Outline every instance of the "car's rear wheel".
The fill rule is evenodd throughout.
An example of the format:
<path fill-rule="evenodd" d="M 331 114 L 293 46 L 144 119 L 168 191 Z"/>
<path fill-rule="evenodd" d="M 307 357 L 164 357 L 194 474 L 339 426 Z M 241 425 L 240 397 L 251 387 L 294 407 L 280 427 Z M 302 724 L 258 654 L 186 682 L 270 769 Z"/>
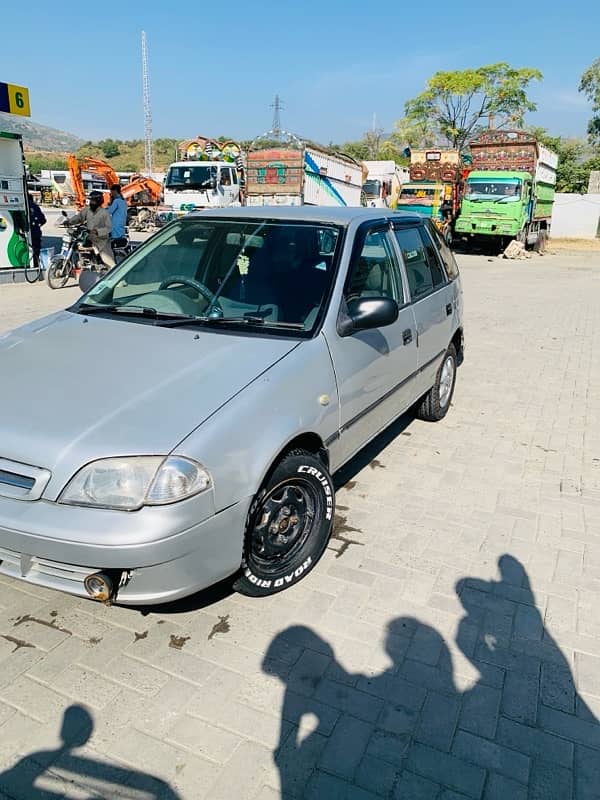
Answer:
<path fill-rule="evenodd" d="M 421 400 L 417 410 L 417 416 L 421 419 L 427 421 L 440 421 L 446 414 L 450 406 L 454 390 L 456 379 L 457 358 L 455 347 L 451 344 L 445 354 L 437 373 L 435 383 L 426 395 Z"/>
<path fill-rule="evenodd" d="M 252 503 L 247 521 L 242 567 L 233 587 L 244 595 L 258 597 L 274 594 L 298 582 L 313 568 L 323 554 L 329 540 L 333 525 L 335 501 L 334 487 L 328 471 L 321 461 L 308 451 L 294 450 L 282 458 L 272 471 Z"/>

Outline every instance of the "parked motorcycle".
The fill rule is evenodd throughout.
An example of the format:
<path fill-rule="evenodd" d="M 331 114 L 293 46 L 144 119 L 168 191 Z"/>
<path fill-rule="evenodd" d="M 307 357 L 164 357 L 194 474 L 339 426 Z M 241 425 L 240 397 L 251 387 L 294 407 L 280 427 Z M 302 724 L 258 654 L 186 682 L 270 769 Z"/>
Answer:
<path fill-rule="evenodd" d="M 69 226 L 65 221 L 66 231 L 62 239 L 61 253 L 53 258 L 48 268 L 47 275 L 48 285 L 53 289 L 63 288 L 71 278 L 78 280 L 80 287 L 85 292 L 84 286 L 88 286 L 90 282 L 88 276 L 82 277 L 85 272 L 94 272 L 94 282 L 107 273 L 110 268 L 102 262 L 97 248 L 90 243 L 88 228 L 84 225 Z M 134 249 L 130 242 L 128 237 L 118 240 L 118 246 L 112 246 L 116 264 L 120 263 Z M 64 210 L 62 215 L 66 218 L 68 216 Z"/>
<path fill-rule="evenodd" d="M 152 232 L 156 226 L 156 212 L 146 207 L 142 207 L 138 209 L 129 209 L 128 220 L 128 225 L 132 230 L 140 232 Z"/>

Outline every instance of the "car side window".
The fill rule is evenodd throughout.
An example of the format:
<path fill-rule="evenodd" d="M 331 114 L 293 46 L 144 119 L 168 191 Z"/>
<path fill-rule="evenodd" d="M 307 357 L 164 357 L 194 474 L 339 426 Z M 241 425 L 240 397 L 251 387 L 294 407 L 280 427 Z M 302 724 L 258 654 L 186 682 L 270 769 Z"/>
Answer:
<path fill-rule="evenodd" d="M 388 239 L 386 230 L 374 230 L 367 233 L 362 247 L 351 269 L 347 280 L 344 294 L 346 301 L 371 297 L 386 297 L 394 300 L 400 305 L 404 303 L 399 267 L 391 243 Z"/>
<path fill-rule="evenodd" d="M 417 299 L 430 293 L 446 282 L 441 265 L 437 258 L 432 241 L 425 238 L 424 232 L 419 226 L 409 228 L 396 228 L 394 232 L 403 257 L 412 298 Z"/>
<path fill-rule="evenodd" d="M 438 230 L 434 225 L 427 225 L 427 232 L 433 239 L 442 260 L 449 279 L 453 280 L 458 277 L 459 272 L 457 263 L 450 248 Z"/>
<path fill-rule="evenodd" d="M 419 230 L 419 234 L 423 243 L 428 265 L 431 271 L 434 290 L 438 288 L 447 282 L 438 253 L 432 239 L 423 226 Z"/>

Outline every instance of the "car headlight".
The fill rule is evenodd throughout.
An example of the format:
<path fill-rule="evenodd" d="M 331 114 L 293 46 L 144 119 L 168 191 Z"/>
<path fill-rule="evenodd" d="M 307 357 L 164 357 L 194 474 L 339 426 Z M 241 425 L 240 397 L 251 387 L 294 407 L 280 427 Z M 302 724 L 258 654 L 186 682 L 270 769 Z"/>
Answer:
<path fill-rule="evenodd" d="M 142 456 L 109 458 L 96 461 L 85 466 L 71 479 L 59 497 L 59 503 L 135 511 L 145 505 L 161 505 L 173 503 L 207 490 L 211 485 L 210 473 L 200 464 L 182 456 Z"/>

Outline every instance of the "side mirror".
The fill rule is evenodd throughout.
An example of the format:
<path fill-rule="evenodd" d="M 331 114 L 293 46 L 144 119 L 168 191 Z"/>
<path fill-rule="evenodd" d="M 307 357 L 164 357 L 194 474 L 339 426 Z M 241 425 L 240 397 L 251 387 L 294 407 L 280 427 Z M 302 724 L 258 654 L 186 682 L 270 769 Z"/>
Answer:
<path fill-rule="evenodd" d="M 388 326 L 397 321 L 399 310 L 397 302 L 391 298 L 379 297 L 361 298 L 350 301 L 347 305 L 347 312 L 340 315 L 338 322 L 337 329 L 340 336 L 345 337 L 359 331 Z"/>

